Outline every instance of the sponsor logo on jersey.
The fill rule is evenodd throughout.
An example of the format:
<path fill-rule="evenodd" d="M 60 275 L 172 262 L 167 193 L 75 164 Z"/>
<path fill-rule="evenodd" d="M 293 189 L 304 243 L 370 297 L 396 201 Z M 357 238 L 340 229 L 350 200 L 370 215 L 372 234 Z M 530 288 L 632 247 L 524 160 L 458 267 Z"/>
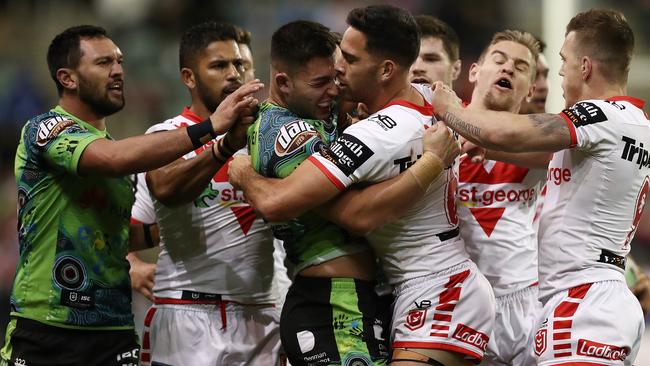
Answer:
<path fill-rule="evenodd" d="M 312 138 L 318 136 L 318 132 L 309 124 L 302 120 L 296 120 L 282 126 L 280 129 L 275 142 L 274 148 L 276 155 L 281 157 L 292 153 L 297 150 Z"/>
<path fill-rule="evenodd" d="M 562 112 L 576 127 L 580 127 L 591 124 L 606 121 L 607 118 L 602 109 L 595 104 L 590 102 L 579 102 L 575 104 L 575 105 L 568 109 L 566 109 Z"/>
<path fill-rule="evenodd" d="M 646 167 L 646 168 L 650 167 L 650 153 L 644 148 L 644 144 L 641 142 L 639 142 L 639 147 L 636 140 L 626 136 L 622 136 L 622 140 L 625 144 L 621 157 L 623 159 L 632 162 L 637 165 L 639 169 Z"/>
<path fill-rule="evenodd" d="M 461 323 L 459 323 L 453 335 L 453 338 L 476 347 L 484 351 L 486 350 L 489 340 L 489 336 L 470 327 Z"/>
<path fill-rule="evenodd" d="M 471 189 L 462 188 L 458 190 L 458 199 L 463 202 L 468 202 L 479 203 L 488 206 L 496 202 L 527 202 L 536 200 L 537 196 L 535 188 L 513 189 L 507 189 L 485 190 L 480 193 L 476 187 L 471 187 Z"/>
<path fill-rule="evenodd" d="M 398 165 L 400 173 L 404 172 L 406 170 L 416 162 L 421 156 L 422 155 L 417 155 L 414 160 L 412 156 L 410 156 L 393 160 L 394 165 Z"/>
<path fill-rule="evenodd" d="M 578 339 L 577 354 L 582 356 L 586 356 L 610 360 L 617 360 L 624 361 L 630 353 L 630 348 L 626 346 L 622 347 L 606 344 L 584 339 Z"/>
<path fill-rule="evenodd" d="M 331 161 L 346 175 L 350 175 L 371 157 L 374 153 L 371 149 L 360 140 L 354 136 L 347 134 L 343 134 L 328 148 L 321 149 L 321 155 Z"/>
<path fill-rule="evenodd" d="M 560 185 L 563 183 L 567 183 L 571 181 L 571 170 L 568 168 L 549 167 L 547 174 L 547 182 L 551 183 L 555 185 Z"/>
<path fill-rule="evenodd" d="M 65 117 L 60 116 L 56 116 L 40 122 L 37 133 L 37 140 L 36 142 L 38 146 L 42 146 L 46 145 L 48 141 L 55 137 L 61 132 L 68 127 L 75 124 L 75 122 Z"/>
<path fill-rule="evenodd" d="M 391 129 L 397 125 L 397 124 L 390 116 L 386 115 L 377 114 L 368 118 L 368 120 L 377 123 L 383 130 L 387 131 Z"/>
<path fill-rule="evenodd" d="M 412 331 L 422 328 L 425 322 L 428 309 L 418 309 L 410 310 L 406 317 L 406 322 L 405 327 Z"/>

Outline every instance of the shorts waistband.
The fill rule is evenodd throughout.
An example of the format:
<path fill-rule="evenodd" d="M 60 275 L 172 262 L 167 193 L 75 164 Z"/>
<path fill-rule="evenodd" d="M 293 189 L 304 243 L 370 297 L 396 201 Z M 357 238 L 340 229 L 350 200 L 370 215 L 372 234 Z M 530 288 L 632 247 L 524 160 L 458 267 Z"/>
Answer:
<path fill-rule="evenodd" d="M 192 304 L 205 305 L 217 305 L 236 304 L 248 306 L 276 306 L 272 303 L 246 303 L 230 300 L 224 300 L 221 294 L 216 294 L 197 292 L 196 291 L 182 290 L 178 298 L 162 297 L 154 297 L 154 304 L 188 305 Z"/>
<path fill-rule="evenodd" d="M 519 289 L 511 293 L 496 297 L 495 298 L 497 304 L 503 304 L 529 296 L 531 294 L 535 294 L 537 297 L 538 291 L 538 282 L 524 288 Z"/>
<path fill-rule="evenodd" d="M 411 288 L 415 287 L 424 282 L 443 277 L 451 275 L 461 271 L 465 269 L 470 269 L 477 270 L 476 265 L 470 260 L 465 260 L 460 263 L 441 271 L 434 273 L 426 275 L 405 280 L 399 283 L 394 286 L 394 295 L 397 296 L 403 292 L 407 291 Z"/>

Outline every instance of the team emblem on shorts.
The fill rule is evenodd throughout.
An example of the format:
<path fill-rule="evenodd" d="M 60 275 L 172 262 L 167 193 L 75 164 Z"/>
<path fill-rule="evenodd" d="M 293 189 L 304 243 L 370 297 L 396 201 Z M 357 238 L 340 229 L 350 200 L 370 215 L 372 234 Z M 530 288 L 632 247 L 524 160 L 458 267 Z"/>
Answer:
<path fill-rule="evenodd" d="M 409 330 L 414 331 L 422 327 L 425 321 L 427 312 L 428 309 L 414 309 L 416 310 L 411 310 L 408 314 L 406 318 L 406 326 Z"/>
<path fill-rule="evenodd" d="M 538 357 L 539 356 L 546 350 L 547 346 L 547 328 L 539 328 L 535 336 L 535 353 Z"/>

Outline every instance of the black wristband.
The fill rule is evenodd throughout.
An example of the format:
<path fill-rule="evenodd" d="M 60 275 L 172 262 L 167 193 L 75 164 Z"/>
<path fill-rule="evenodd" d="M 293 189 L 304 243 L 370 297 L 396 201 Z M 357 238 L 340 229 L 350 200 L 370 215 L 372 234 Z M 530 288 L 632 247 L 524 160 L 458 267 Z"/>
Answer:
<path fill-rule="evenodd" d="M 202 146 L 211 140 L 217 137 L 217 135 L 212 125 L 210 118 L 207 119 L 197 124 L 192 125 L 186 128 L 189 137 L 195 149 Z"/>

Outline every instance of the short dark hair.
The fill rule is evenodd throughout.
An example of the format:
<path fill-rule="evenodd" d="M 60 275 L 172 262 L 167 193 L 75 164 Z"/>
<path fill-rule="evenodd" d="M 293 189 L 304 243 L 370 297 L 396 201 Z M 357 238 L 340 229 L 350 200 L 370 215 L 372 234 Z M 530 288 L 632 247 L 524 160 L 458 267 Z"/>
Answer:
<path fill-rule="evenodd" d="M 604 77 L 611 81 L 626 82 L 633 53 L 635 40 L 634 35 L 624 15 L 618 11 L 598 9 L 593 9 L 578 14 L 571 19 L 566 29 L 566 36 L 571 32 L 575 32 L 577 49 L 584 55 L 588 56 L 601 63 L 604 67 L 600 68 Z"/>
<path fill-rule="evenodd" d="M 68 28 L 54 37 L 48 48 L 47 55 L 47 61 L 50 74 L 56 85 L 59 96 L 63 94 L 64 87 L 57 78 L 56 74 L 59 69 L 64 68 L 76 68 L 79 64 L 82 54 L 81 55 L 80 43 L 81 39 L 104 38 L 109 38 L 106 30 L 99 26 L 87 25 L 80 25 Z"/>
<path fill-rule="evenodd" d="M 180 68 L 191 68 L 199 55 L 213 42 L 220 41 L 228 41 L 232 40 L 239 42 L 237 29 L 234 25 L 212 21 L 207 21 L 191 27 L 182 35 L 179 52 L 179 60 Z"/>
<path fill-rule="evenodd" d="M 252 36 L 251 32 L 242 27 L 238 26 L 235 26 L 235 27 L 237 31 L 237 43 L 241 44 L 245 44 L 249 46 L 250 48 L 251 44 L 251 40 Z"/>
<path fill-rule="evenodd" d="M 311 21 L 299 20 L 288 23 L 282 26 L 273 33 L 271 41 L 271 60 L 274 68 L 281 68 L 280 64 L 285 67 L 288 72 L 298 69 L 306 64 L 315 57 L 332 57 L 337 46 L 337 41 L 335 37 L 325 25 Z"/>
<path fill-rule="evenodd" d="M 391 5 L 374 5 L 363 8 L 358 8 L 351 10 L 346 19 L 348 25 L 363 33 L 367 39 L 366 50 L 370 53 L 384 56 L 396 61 L 400 65 L 408 69 L 417 58 L 420 46 L 420 33 L 416 22 L 412 15 L 405 10 Z"/>
<path fill-rule="evenodd" d="M 428 15 L 417 15 L 415 19 L 421 34 L 421 38 L 431 37 L 435 38 L 439 38 L 442 42 L 444 50 L 448 54 L 450 61 L 454 62 L 459 59 L 459 49 L 460 45 L 459 38 L 454 29 L 445 22 L 436 17 Z"/>

